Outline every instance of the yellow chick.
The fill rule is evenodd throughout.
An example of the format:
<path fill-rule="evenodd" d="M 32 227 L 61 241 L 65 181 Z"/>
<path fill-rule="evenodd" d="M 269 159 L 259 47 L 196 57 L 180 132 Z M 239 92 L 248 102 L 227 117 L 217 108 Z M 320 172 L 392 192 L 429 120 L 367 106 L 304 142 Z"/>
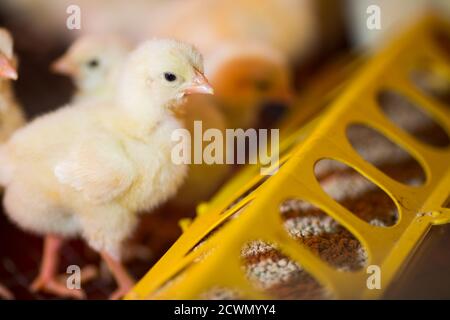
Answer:
<path fill-rule="evenodd" d="M 80 298 L 85 297 L 81 290 L 71 290 L 56 280 L 58 253 L 64 238 L 81 236 L 94 250 L 98 251 L 110 269 L 118 284 L 118 288 L 111 296 L 112 300 L 121 297 L 132 287 L 133 281 L 120 262 L 122 244 L 132 233 L 137 223 L 137 212 L 148 211 L 174 195 L 186 175 L 187 166 L 175 164 L 171 158 L 172 147 L 176 145 L 170 135 L 183 124 L 173 115 L 183 96 L 197 93 L 211 94 L 212 90 L 203 74 L 202 57 L 192 46 L 172 40 L 153 40 L 142 44 L 127 57 L 117 85 L 115 98 L 108 102 L 80 103 L 65 107 L 36 119 L 15 133 L 0 149 L 0 184 L 5 187 L 4 204 L 7 216 L 21 228 L 45 236 L 43 259 L 39 275 L 31 286 L 33 290 L 44 290 L 55 294 Z"/>
<path fill-rule="evenodd" d="M 14 94 L 11 80 L 16 80 L 18 77 L 16 69 L 17 65 L 17 61 L 14 55 L 13 48 L 13 41 L 11 35 L 6 29 L 0 28 L 0 142 L 5 141 L 14 131 L 25 123 L 25 119 L 22 110 L 16 100 Z"/>
<path fill-rule="evenodd" d="M 24 124 L 24 116 L 15 99 L 11 84 L 11 80 L 16 80 L 18 77 L 16 69 L 16 60 L 13 51 L 13 42 L 10 34 L 5 28 L 0 28 L 0 141 L 5 141 L 11 134 L 15 130 Z M 0 298 L 8 299 L 12 299 L 13 297 L 12 293 L 0 284 Z"/>
<path fill-rule="evenodd" d="M 100 100 L 111 98 L 114 93 L 115 83 L 126 55 L 130 52 L 131 46 L 122 38 L 110 35 L 102 36 L 87 35 L 81 37 L 74 42 L 66 53 L 52 64 L 53 71 L 69 76 L 75 83 L 77 90 L 73 100 L 75 102 L 96 99 Z"/>
<path fill-rule="evenodd" d="M 121 37 L 88 35 L 80 37 L 70 47 L 67 52 L 52 65 L 53 70 L 69 76 L 77 86 L 77 91 L 75 95 L 75 101 L 88 100 L 110 99 L 114 95 L 115 79 L 130 48 Z M 190 166 L 186 180 L 171 202 L 177 209 L 188 211 L 200 202 L 209 199 L 232 170 L 227 164 L 220 165 L 196 164 Z M 194 138 L 194 121 L 202 121 L 203 130 L 211 128 L 220 129 L 224 134 L 227 124 L 225 118 L 213 96 L 202 96 L 198 95 L 187 98 L 180 113 L 179 117 Z M 205 176 L 210 177 L 205 180 Z"/>

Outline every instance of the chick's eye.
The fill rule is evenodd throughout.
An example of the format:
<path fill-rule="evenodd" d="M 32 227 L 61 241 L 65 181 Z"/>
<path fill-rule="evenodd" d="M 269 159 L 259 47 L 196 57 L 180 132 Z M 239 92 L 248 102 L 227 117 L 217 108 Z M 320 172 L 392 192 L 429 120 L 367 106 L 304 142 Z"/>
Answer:
<path fill-rule="evenodd" d="M 88 61 L 87 64 L 89 68 L 94 68 L 98 67 L 100 63 L 99 63 L 98 59 L 92 59 Z"/>
<path fill-rule="evenodd" d="M 169 82 L 173 82 L 177 80 L 177 76 L 174 74 L 169 72 L 165 72 L 167 73 L 164 73 L 164 78 Z"/>

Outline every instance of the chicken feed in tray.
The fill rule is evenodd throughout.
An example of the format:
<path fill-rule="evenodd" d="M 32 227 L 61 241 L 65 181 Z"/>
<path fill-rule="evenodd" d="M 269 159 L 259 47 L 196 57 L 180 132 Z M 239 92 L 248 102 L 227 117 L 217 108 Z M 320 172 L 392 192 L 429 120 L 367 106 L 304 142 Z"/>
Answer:
<path fill-rule="evenodd" d="M 354 236 L 332 218 L 313 206 L 301 200 L 288 200 L 281 205 L 280 212 L 284 220 L 284 227 L 293 238 L 309 247 L 312 251 L 335 268 L 351 272 L 365 266 L 366 256 L 364 248 Z M 332 160 L 321 160 L 326 163 L 316 165 L 316 174 L 324 190 L 343 206 L 363 220 L 375 226 L 385 227 L 394 225 L 397 219 L 396 206 L 387 194 L 352 169 Z M 330 298 L 320 285 L 299 266 L 282 254 L 269 244 L 258 241 L 249 244 L 242 254 L 247 277 L 272 296 L 281 299 L 307 299 Z M 365 155 L 366 160 L 372 160 L 370 155 L 392 155 L 373 159 L 373 163 L 392 178 L 410 185 L 419 185 L 424 183 L 424 174 L 420 165 L 408 154 L 372 130 L 357 126 L 348 136 L 359 153 Z M 448 138 L 441 128 L 408 103 L 395 96 L 390 96 L 383 99 L 384 106 L 393 121 L 409 128 L 411 133 L 433 145 L 448 145 Z"/>

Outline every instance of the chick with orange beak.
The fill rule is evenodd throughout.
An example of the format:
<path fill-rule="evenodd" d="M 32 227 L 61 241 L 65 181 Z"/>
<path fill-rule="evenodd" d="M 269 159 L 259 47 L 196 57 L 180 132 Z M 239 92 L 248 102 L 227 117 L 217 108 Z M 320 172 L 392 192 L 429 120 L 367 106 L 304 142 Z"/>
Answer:
<path fill-rule="evenodd" d="M 69 76 L 76 85 L 77 90 L 73 100 L 78 101 L 109 99 L 114 95 L 114 78 L 118 76 L 117 72 L 121 67 L 129 49 L 124 40 L 117 36 L 91 35 L 85 35 L 77 39 L 69 48 L 65 54 L 53 63 L 51 70 Z M 170 205 L 187 212 L 203 201 L 209 199 L 228 176 L 231 168 L 225 164 L 192 164 L 189 168 L 188 176 L 175 197 L 170 201 Z M 202 121 L 203 130 L 211 128 L 218 129 L 224 132 L 227 127 L 227 123 L 223 113 L 219 107 L 219 103 L 210 95 L 195 95 L 187 98 L 182 109 L 177 110 L 179 118 L 183 121 L 185 127 L 194 137 L 194 121 Z M 197 76 L 196 81 L 205 87 L 206 83 L 203 75 L 197 70 Z M 187 89 L 187 93 L 194 93 L 195 89 Z M 209 177 L 206 181 L 205 176 Z"/>
<path fill-rule="evenodd" d="M 7 142 L 0 146 L 0 184 L 5 188 L 4 201 L 6 215 L 22 229 L 44 236 L 44 253 L 40 271 L 31 288 L 35 291 L 45 291 L 58 295 L 79 298 L 86 297 L 82 291 L 68 288 L 57 280 L 58 254 L 64 239 L 80 236 L 103 258 L 118 284 L 117 290 L 111 295 L 112 299 L 118 299 L 130 290 L 134 282 L 121 262 L 123 243 L 133 234 L 141 212 L 149 212 L 175 194 L 183 182 L 187 172 L 187 166 L 172 161 L 172 150 L 178 144 L 170 138 L 174 131 L 183 127 L 174 112 L 187 94 L 211 94 L 212 90 L 203 74 L 203 58 L 195 48 L 187 44 L 171 40 L 153 40 L 141 44 L 127 56 L 116 83 L 115 92 L 111 99 L 72 104 L 35 119 L 26 126 L 18 130 Z"/>
<path fill-rule="evenodd" d="M 15 98 L 12 86 L 12 80 L 17 80 L 18 76 L 16 68 L 17 62 L 13 50 L 13 41 L 11 35 L 6 29 L 0 28 L 0 124 L 0 142 L 4 141 L 18 128 L 23 125 L 25 121 L 23 113 Z"/>

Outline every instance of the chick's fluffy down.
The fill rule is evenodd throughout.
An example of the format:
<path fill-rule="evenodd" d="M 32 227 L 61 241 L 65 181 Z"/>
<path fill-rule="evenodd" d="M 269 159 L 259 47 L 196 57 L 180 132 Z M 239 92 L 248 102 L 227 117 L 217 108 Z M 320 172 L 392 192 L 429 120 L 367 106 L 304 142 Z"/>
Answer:
<path fill-rule="evenodd" d="M 83 235 L 92 247 L 99 250 L 105 249 L 115 256 L 119 255 L 118 244 L 131 233 L 136 224 L 136 216 L 133 212 L 151 208 L 173 195 L 182 182 L 187 170 L 184 165 L 170 166 L 170 145 L 164 146 L 158 141 L 165 140 L 178 125 L 177 121 L 167 121 L 143 142 L 126 139 L 126 134 L 113 130 L 103 121 L 101 116 L 105 109 L 86 107 L 83 113 L 74 108 L 67 107 L 37 119 L 27 126 L 14 134 L 11 140 L 0 148 L 0 181 L 6 188 L 4 202 L 8 216 L 23 228 L 38 234 L 54 233 L 69 236 Z M 119 115 L 115 116 L 113 109 L 108 109 L 109 118 L 115 121 L 124 121 Z M 159 144 L 160 148 L 149 148 Z"/>

